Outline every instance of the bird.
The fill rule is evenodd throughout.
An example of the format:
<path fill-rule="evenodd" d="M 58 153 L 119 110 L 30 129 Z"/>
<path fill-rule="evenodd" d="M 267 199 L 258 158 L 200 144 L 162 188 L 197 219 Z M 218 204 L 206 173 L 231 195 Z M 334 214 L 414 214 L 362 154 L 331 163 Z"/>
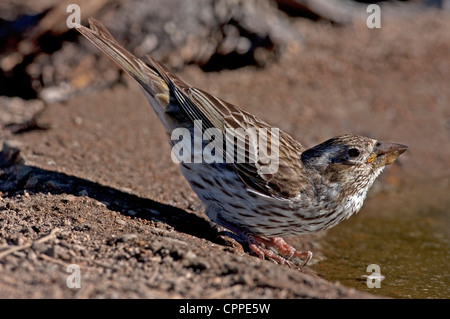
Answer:
<path fill-rule="evenodd" d="M 171 157 L 179 166 L 183 175 L 204 206 L 206 214 L 211 221 L 225 228 L 249 246 L 249 250 L 261 259 L 268 259 L 276 263 L 290 265 L 294 262 L 304 267 L 312 257 L 312 251 L 299 251 L 284 240 L 286 236 L 312 233 L 331 228 L 359 211 L 371 186 L 386 166 L 394 162 L 408 147 L 402 144 L 385 142 L 363 136 L 350 134 L 338 135 L 310 148 L 306 148 L 290 135 L 238 107 L 202 90 L 187 84 L 154 58 L 148 55 L 145 63 L 120 45 L 106 28 L 94 18 L 89 18 L 89 27 L 76 24 L 76 29 L 140 84 L 142 90 L 165 129 L 172 150 Z"/>

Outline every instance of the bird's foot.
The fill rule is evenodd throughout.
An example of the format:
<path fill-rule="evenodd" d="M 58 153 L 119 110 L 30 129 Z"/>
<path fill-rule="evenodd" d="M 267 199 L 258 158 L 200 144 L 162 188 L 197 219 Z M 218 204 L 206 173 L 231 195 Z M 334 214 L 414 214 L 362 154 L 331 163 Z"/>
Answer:
<path fill-rule="evenodd" d="M 303 261 L 302 266 L 306 266 L 307 263 L 311 260 L 312 256 L 312 251 L 306 251 L 304 252 L 298 251 L 293 247 L 285 242 L 283 238 L 279 237 L 269 238 L 268 239 L 257 236 L 253 236 L 249 238 L 249 246 L 250 250 L 254 252 L 261 259 L 268 258 L 280 264 L 286 264 L 292 267 L 291 262 L 296 259 Z"/>

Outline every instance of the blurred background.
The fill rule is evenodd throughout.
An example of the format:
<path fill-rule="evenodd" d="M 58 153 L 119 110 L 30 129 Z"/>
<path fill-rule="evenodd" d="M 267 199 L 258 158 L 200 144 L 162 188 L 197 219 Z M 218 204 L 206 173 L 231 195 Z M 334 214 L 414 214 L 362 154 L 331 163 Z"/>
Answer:
<path fill-rule="evenodd" d="M 450 196 L 450 0 L 381 1 L 313 0 L 126 0 L 32 1 L 0 1 L 0 140 L 18 139 L 30 146 L 34 153 L 53 154 L 55 165 L 35 157 L 35 163 L 96 181 L 133 189 L 140 195 L 164 202 L 172 202 L 178 189 L 167 191 L 165 174 L 176 174 L 168 158 L 160 158 L 143 150 L 149 145 L 168 151 L 162 129 L 152 115 L 142 117 L 132 113 L 150 109 L 133 109 L 135 104 L 145 103 L 138 90 L 118 68 L 75 31 L 67 27 L 67 20 L 73 12 L 66 12 L 69 4 L 79 4 L 81 24 L 87 25 L 88 17 L 94 17 L 105 25 L 123 46 L 138 56 L 152 55 L 190 83 L 241 107 L 287 132 L 308 147 L 342 133 L 360 134 L 381 140 L 405 144 L 411 147 L 377 182 L 360 214 L 330 231 L 324 239 L 314 269 L 325 278 L 374 293 L 403 298 L 441 298 L 450 296 L 449 258 Z M 105 162 L 104 153 L 112 153 L 80 133 L 81 126 L 85 135 L 91 131 L 96 140 L 113 127 L 121 127 L 114 135 L 119 150 L 125 144 L 127 152 L 118 154 L 110 165 L 116 165 L 115 176 L 103 172 L 100 164 L 94 169 L 83 166 L 82 161 Z M 380 290 L 368 289 L 364 285 L 365 266 L 379 263 L 386 278 Z M 368 28 L 366 22 L 370 14 L 365 10 L 373 2 L 381 6 L 381 28 Z M 111 106 L 104 92 L 126 86 L 131 89 L 113 96 L 124 105 Z M 139 174 L 156 160 L 168 162 L 157 169 L 160 177 Z M 139 136 L 130 135 L 129 131 L 139 127 L 152 127 Z M 99 132 L 98 122 L 113 121 L 105 116 L 116 120 Z M 145 159 L 139 168 L 129 154 Z M 145 146 L 132 141 L 143 136 L 147 139 Z M 178 174 L 180 188 L 188 192 L 188 187 Z M 84 105 L 95 105 L 95 109 L 84 109 Z M 28 135 L 38 130 L 42 135 Z M 50 143 L 51 138 L 64 142 Z M 75 139 L 81 146 L 71 145 Z M 126 182 L 119 176 L 129 176 Z"/>

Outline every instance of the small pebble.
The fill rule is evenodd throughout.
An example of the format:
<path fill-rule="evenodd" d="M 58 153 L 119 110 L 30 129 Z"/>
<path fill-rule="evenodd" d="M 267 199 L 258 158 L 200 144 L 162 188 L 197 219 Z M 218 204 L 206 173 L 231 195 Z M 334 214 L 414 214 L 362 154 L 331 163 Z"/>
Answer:
<path fill-rule="evenodd" d="M 156 216 L 160 215 L 160 212 L 156 210 L 152 209 L 146 209 L 147 211 Z"/>
<path fill-rule="evenodd" d="M 77 194 L 80 196 L 88 196 L 89 195 L 87 191 L 84 189 Z"/>
<path fill-rule="evenodd" d="M 115 222 L 120 225 L 126 225 L 126 222 L 121 219 L 116 219 Z"/>
<path fill-rule="evenodd" d="M 120 236 L 119 236 L 116 241 L 119 242 L 127 242 L 133 239 L 135 239 L 139 237 L 135 234 L 124 234 Z"/>
<path fill-rule="evenodd" d="M 66 195 L 62 198 L 62 202 L 66 203 L 70 202 L 74 202 L 76 200 L 76 196 L 69 194 L 70 195 Z"/>
<path fill-rule="evenodd" d="M 77 116 L 75 116 L 74 121 L 75 124 L 77 125 L 81 125 L 83 123 L 83 119 L 81 117 Z"/>

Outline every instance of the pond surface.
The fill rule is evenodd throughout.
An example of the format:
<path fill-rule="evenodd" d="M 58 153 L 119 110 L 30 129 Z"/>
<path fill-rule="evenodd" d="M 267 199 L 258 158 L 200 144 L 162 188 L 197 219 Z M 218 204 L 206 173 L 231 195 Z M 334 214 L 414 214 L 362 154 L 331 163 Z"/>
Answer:
<path fill-rule="evenodd" d="M 360 213 L 328 231 L 318 253 L 326 257 L 310 267 L 330 281 L 338 281 L 344 285 L 375 294 L 397 298 L 450 298 L 450 187 L 447 181 L 432 181 L 425 183 L 411 183 L 405 189 L 381 192 L 367 199 Z M 378 265 L 383 278 L 381 282 L 374 278 L 366 278 L 373 273 L 367 271 L 367 267 L 373 264 Z M 379 288 L 374 287 L 379 282 Z"/>

